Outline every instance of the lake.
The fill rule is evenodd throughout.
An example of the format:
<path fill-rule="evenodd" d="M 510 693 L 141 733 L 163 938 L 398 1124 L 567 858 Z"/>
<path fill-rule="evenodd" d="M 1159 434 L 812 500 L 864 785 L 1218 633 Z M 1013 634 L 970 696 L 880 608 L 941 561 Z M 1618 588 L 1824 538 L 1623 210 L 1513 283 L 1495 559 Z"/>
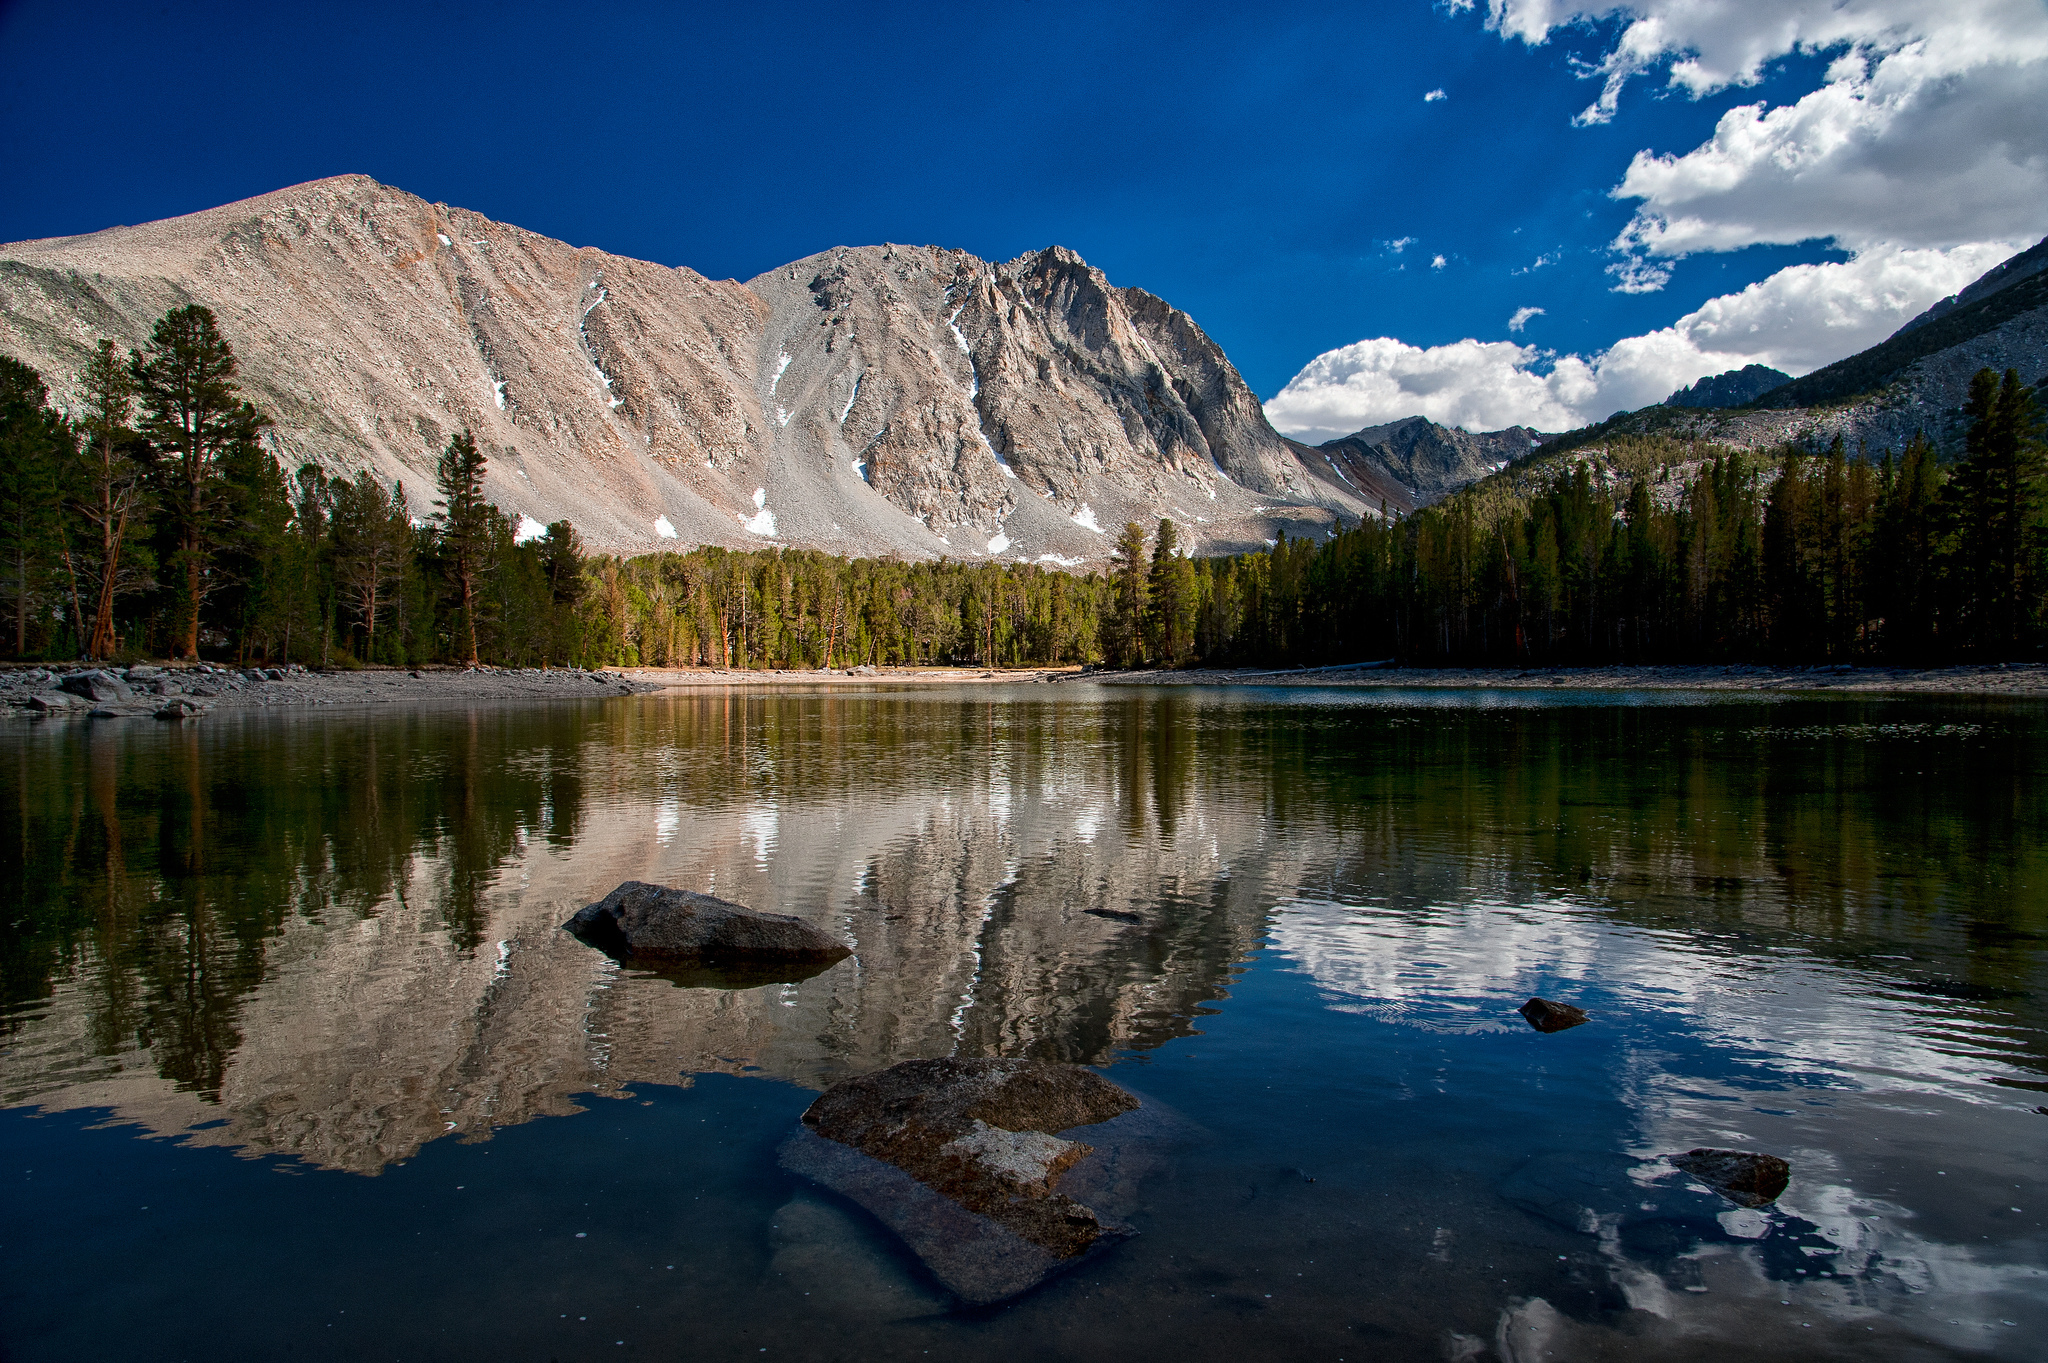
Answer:
<path fill-rule="evenodd" d="M 1129 689 L 1070 684 L 982 688 L 720 691 L 482 708 L 217 714 L 195 723 L 9 721 L 0 731 L 0 889 L 8 906 L 0 1062 L 0 1355 L 38 1359 L 1484 1359 L 2039 1357 L 2048 1334 L 2048 782 L 2048 710 L 2022 702 L 1632 693 Z M 962 1311 L 879 1222 L 779 1167 L 775 1150 L 824 1086 L 910 1057 L 1027 1056 L 1094 1066 L 1176 1121 L 1179 1139 L 1139 1189 L 1132 1238 L 1010 1304 Z M 813 920 L 856 955 L 799 983 L 715 989 L 622 969 L 558 925 L 628 878 L 670 884 Z M 1747 1209 L 1693 1185 L 1664 1158 L 1700 1146 L 1769 1151 L 1791 1162 L 1791 1186 L 1773 1205 Z M 1542 1035 L 1513 1011 L 1534 994 L 1584 1007 L 1587 1025 Z"/>

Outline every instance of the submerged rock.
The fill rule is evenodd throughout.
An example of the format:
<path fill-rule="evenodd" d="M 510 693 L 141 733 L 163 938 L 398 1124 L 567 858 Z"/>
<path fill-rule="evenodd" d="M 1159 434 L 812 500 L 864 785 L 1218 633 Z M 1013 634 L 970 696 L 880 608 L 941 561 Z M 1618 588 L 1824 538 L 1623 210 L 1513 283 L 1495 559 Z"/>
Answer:
<path fill-rule="evenodd" d="M 1708 1148 L 1696 1148 L 1683 1154 L 1670 1157 L 1672 1165 L 1742 1207 L 1753 1208 L 1764 1206 L 1776 1200 L 1788 1186 L 1790 1169 L 1787 1160 L 1767 1154 Z"/>
<path fill-rule="evenodd" d="M 179 720 L 203 715 L 210 707 L 201 702 L 180 697 L 173 699 L 154 711 L 155 717 L 161 720 Z"/>
<path fill-rule="evenodd" d="M 1534 1029 L 1544 1033 L 1553 1033 L 1581 1025 L 1589 1021 L 1588 1014 L 1575 1006 L 1537 997 L 1533 997 L 1517 1010 Z"/>
<path fill-rule="evenodd" d="M 970 1304 L 987 1304 L 1025 1291 L 1096 1249 L 1131 1233 L 1073 1195 L 1110 1198 L 1136 1178 L 1122 1150 L 1131 1134 L 1113 1125 L 1141 1107 L 1138 1098 L 1092 1071 L 1069 1065 L 1022 1060 L 951 1058 L 911 1061 L 834 1085 L 803 1114 L 803 1129 L 781 1149 L 783 1165 L 851 1198 L 895 1231 L 947 1287 Z M 1068 1138 L 1078 1128 L 1092 1128 L 1089 1142 Z"/>
<path fill-rule="evenodd" d="M 708 895 L 640 882 L 625 882 L 600 902 L 584 908 L 564 924 L 566 930 L 621 962 L 653 968 L 683 967 L 694 970 L 721 964 L 745 975 L 761 975 L 761 967 L 777 962 L 829 964 L 852 954 L 844 944 L 801 918 L 760 912 Z M 789 978 L 771 971 L 773 978 L 753 978 L 745 987 Z"/>

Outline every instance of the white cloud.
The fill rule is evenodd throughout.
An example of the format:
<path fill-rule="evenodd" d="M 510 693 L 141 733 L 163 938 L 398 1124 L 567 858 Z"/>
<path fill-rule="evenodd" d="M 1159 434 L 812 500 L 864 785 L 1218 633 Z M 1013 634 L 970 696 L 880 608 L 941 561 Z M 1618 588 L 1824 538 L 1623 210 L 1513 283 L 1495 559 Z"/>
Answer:
<path fill-rule="evenodd" d="M 1441 88 L 1437 88 L 1426 93 L 1423 97 L 1425 102 L 1435 102 L 1447 99 L 1447 94 L 1445 90 Z"/>
<path fill-rule="evenodd" d="M 1540 307 L 1526 306 L 1520 308 L 1515 311 L 1508 323 L 1508 330 L 1512 332 L 1520 332 L 1524 330 L 1528 322 L 1537 316 L 1544 315 L 1546 310 Z"/>
<path fill-rule="evenodd" d="M 1549 430 L 1568 429 L 1654 403 L 1701 377 L 1759 362 L 1800 375 L 1880 341 L 1924 308 L 1969 282 L 2020 247 L 2014 243 L 1989 243 L 1944 250 L 1885 247 L 1868 251 L 1847 262 L 1792 266 L 1733 294 L 1716 297 L 1668 327 L 1626 339 L 1593 356 L 1562 355 L 1509 341 L 1462 340 L 1445 346 L 1417 347 L 1389 337 L 1366 340 L 1318 356 L 1264 408 L 1277 429 L 1300 440 L 1322 441 L 1368 426 L 1417 414 L 1470 430 L 1492 430 L 1518 424 Z"/>
<path fill-rule="evenodd" d="M 1575 120 L 1583 124 L 1611 120 L 1628 80 L 1664 67 L 1668 85 L 1695 97 L 1758 83 L 1773 60 L 1795 52 L 1836 54 L 1819 88 L 1775 110 L 1759 102 L 1727 111 L 1710 140 L 1681 155 L 1638 152 L 1615 193 L 1641 205 L 1617 247 L 1662 256 L 1828 237 L 1849 250 L 1884 244 L 1945 247 L 1994 239 L 2033 238 L 2048 226 L 2048 7 L 2035 0 L 1488 0 L 1488 26 L 1505 36 L 1540 45 L 1559 29 L 1604 20 L 1626 20 L 1605 56 L 1585 70 L 1602 78 L 1602 94 Z M 1622 280 L 1653 289 L 1652 275 L 1639 272 Z"/>
<path fill-rule="evenodd" d="M 1671 276 L 1672 267 L 1669 263 L 1648 261 L 1637 255 L 1629 255 L 1606 267 L 1606 272 L 1617 280 L 1610 291 L 1632 294 L 1657 292 L 1663 288 Z"/>
<path fill-rule="evenodd" d="M 1394 254 L 1400 254 L 1410 245 L 1414 244 L 1418 240 L 1410 235 L 1383 242 L 1387 250 Z"/>
<path fill-rule="evenodd" d="M 1430 267 L 1434 270 L 1441 270 L 1445 268 L 1447 263 L 1445 255 L 1438 254 L 1433 257 Z"/>

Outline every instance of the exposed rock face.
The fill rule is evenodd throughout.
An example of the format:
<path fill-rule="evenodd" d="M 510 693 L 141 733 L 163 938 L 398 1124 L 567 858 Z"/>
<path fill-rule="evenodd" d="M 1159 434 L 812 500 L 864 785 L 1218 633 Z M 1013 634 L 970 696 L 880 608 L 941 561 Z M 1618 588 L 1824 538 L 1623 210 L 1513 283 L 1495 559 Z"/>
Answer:
<path fill-rule="evenodd" d="M 948 1058 L 905 1062 L 835 1084 L 808 1108 L 801 1119 L 815 1136 L 799 1135 L 782 1149 L 783 1164 L 858 1201 L 896 1230 L 946 1285 L 970 1303 L 987 1303 L 1025 1290 L 1107 1238 L 1128 1234 L 1059 1188 L 1070 1172 L 1095 1153 L 1095 1146 L 1054 1134 L 1106 1123 L 1140 1107 L 1137 1098 L 1092 1071 L 1068 1065 L 1016 1060 Z"/>
<path fill-rule="evenodd" d="M 1791 374 L 1757 363 L 1704 378 L 1671 394 L 1665 401 L 1665 406 L 1707 409 L 1739 407 L 1792 380 Z"/>
<path fill-rule="evenodd" d="M 1582 1010 L 1574 1006 L 1537 997 L 1533 997 L 1517 1010 L 1534 1029 L 1544 1033 L 1554 1033 L 1584 1024 L 1589 1020 L 1588 1015 Z"/>
<path fill-rule="evenodd" d="M 173 220 L 0 248 L 0 349 L 38 368 L 61 404 L 76 400 L 75 375 L 99 336 L 138 346 L 165 309 L 195 301 L 211 306 L 241 360 L 244 391 L 277 421 L 268 437 L 279 460 L 403 480 L 416 514 L 427 511 L 436 457 L 454 429 L 471 428 L 490 459 L 487 494 L 516 518 L 571 520 L 594 547 L 628 554 L 706 542 L 741 547 L 781 543 L 845 553 L 1084 562 L 1105 559 L 1119 522 L 1173 517 L 1197 552 L 1255 547 L 1278 532 L 1309 534 L 1398 503 L 1277 436 L 1223 352 L 1184 314 L 1140 290 L 1119 288 L 1059 246 L 998 265 L 934 246 L 837 248 L 739 284 L 573 246 L 348 175 Z"/>
<path fill-rule="evenodd" d="M 1672 1164 L 1690 1176 L 1744 1207 L 1755 1208 L 1771 1203 L 1784 1192 L 1789 1182 L 1789 1164 L 1781 1158 L 1766 1154 L 1708 1148 L 1696 1148 L 1681 1155 L 1671 1157 Z"/>
<path fill-rule="evenodd" d="M 757 912 L 712 896 L 629 880 L 604 899 L 581 910 L 563 925 L 566 930 L 622 962 L 655 967 L 683 964 L 796 962 L 823 965 L 851 955 L 850 949 L 810 923 L 795 917 Z M 770 978 L 786 978 L 771 971 Z"/>
<path fill-rule="evenodd" d="M 1320 446 L 1299 448 L 1324 459 L 1363 488 L 1373 479 L 1380 485 L 1391 482 L 1406 492 L 1405 501 L 1389 501 L 1390 510 L 1427 504 L 1529 454 L 1545 435 L 1520 425 L 1500 431 L 1477 434 L 1441 426 L 1420 415 L 1364 429 Z"/>

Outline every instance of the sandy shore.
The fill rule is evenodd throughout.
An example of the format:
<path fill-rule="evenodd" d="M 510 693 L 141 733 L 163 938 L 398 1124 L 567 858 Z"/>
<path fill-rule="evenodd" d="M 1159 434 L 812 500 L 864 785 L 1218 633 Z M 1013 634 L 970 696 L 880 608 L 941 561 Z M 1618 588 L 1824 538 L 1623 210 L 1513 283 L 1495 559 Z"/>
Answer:
<path fill-rule="evenodd" d="M 1741 665 L 1721 666 L 1673 665 L 1523 670 L 1382 668 L 1271 670 L 1187 670 L 1090 673 L 1088 679 L 1107 685 L 1282 686 L 1301 687 L 1392 688 L 1795 691 L 2048 696 L 2048 665 L 2010 664 L 1927 669 L 1868 667 L 1774 668 Z"/>

